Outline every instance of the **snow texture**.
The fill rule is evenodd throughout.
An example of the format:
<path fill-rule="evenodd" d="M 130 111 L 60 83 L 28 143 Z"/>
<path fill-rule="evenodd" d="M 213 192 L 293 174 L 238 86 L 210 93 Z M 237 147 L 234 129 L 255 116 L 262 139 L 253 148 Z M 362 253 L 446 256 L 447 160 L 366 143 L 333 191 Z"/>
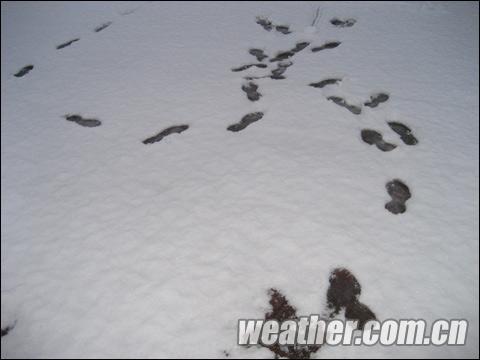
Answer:
<path fill-rule="evenodd" d="M 347 267 L 362 284 L 362 299 L 379 319 L 422 318 L 430 322 L 439 318 L 467 318 L 470 323 L 466 347 L 416 346 L 323 346 L 314 356 L 321 357 L 478 357 L 478 349 L 478 225 L 478 76 L 478 2 L 349 2 L 213 2 L 1 2 L 1 328 L 11 330 L 1 339 L 1 357 L 211 357 L 273 358 L 269 349 L 236 346 L 236 326 L 239 318 L 263 318 L 268 308 L 268 288 L 278 288 L 303 316 L 325 310 L 329 272 L 336 267 Z M 311 45 L 288 59 L 293 63 L 277 80 L 269 77 L 277 63 L 266 60 L 269 69 L 252 67 L 242 72 L 231 72 L 234 67 L 256 61 L 248 50 L 255 48 L 272 57 L 304 41 Z M 395 215 L 384 209 L 390 198 L 384 186 L 395 178 L 401 180 L 411 191 L 406 213 Z M 373 129 L 398 148 L 385 153 L 361 140 L 361 129 Z M 387 123 L 393 121 L 406 125 L 419 141 L 414 147 L 405 145 Z M 141 142 L 147 137 L 182 123 L 190 128 L 146 147 Z M 252 103 L 242 90 L 246 76 L 267 76 L 256 80 L 263 97 Z M 264 112 L 263 118 L 237 133 L 225 129 L 253 112 Z M 64 119 L 67 113 L 101 121 L 101 127 L 82 127 Z M 357 116 L 326 98 L 334 96 L 363 108 Z M 288 32 L 266 31 L 255 21 L 259 17 L 288 28 Z M 390 96 L 376 108 L 361 106 L 379 92 Z M 334 18 L 356 20 L 351 27 L 334 26 L 329 21 Z M 342 79 L 322 89 L 308 85 L 326 79 Z M 310 49 L 338 41 L 341 46 L 313 53 Z M 22 77 L 15 76 L 25 65 L 34 67 Z M 317 7 L 321 8 L 319 19 L 311 26 Z M 55 47 L 79 39 L 60 50 Z"/>

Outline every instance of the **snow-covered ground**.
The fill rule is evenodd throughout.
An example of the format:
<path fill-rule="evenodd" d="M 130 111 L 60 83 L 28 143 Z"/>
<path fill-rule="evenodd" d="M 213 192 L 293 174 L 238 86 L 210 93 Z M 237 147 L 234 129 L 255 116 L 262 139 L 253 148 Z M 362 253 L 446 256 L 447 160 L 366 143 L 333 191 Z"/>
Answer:
<path fill-rule="evenodd" d="M 262 318 L 269 309 L 267 291 L 273 287 L 282 291 L 302 316 L 325 310 L 329 271 L 340 266 L 350 269 L 363 285 L 361 298 L 380 319 L 421 318 L 427 320 L 465 318 L 471 322 L 466 346 L 323 347 L 314 357 L 478 357 L 479 251 L 478 215 L 479 91 L 478 3 L 400 2 L 256 2 L 242 3 L 159 2 L 1 3 L 1 328 L 14 327 L 1 341 L 1 357 L 226 357 L 273 357 L 266 348 L 245 348 L 235 345 L 239 318 Z M 253 68 L 237 73 L 230 69 L 257 61 L 247 50 L 260 47 L 271 57 L 305 40 L 311 45 L 293 56 L 284 80 L 258 79 L 260 101 L 250 102 L 241 88 L 246 75 L 265 75 L 275 68 L 267 58 L 268 69 Z M 398 178 L 408 185 L 412 195 L 404 214 L 394 215 L 384 208 L 390 199 L 384 184 Z M 325 98 L 337 95 L 358 106 L 380 91 L 389 94 L 389 100 L 375 108 L 363 107 L 359 116 Z M 398 148 L 386 153 L 361 141 L 361 129 L 375 129 Z M 190 129 L 147 146 L 142 141 L 167 127 L 188 124 Z M 419 143 L 408 147 L 386 122 L 397 121 L 409 126 Z M 239 132 L 226 131 L 247 113 L 263 112 L 265 117 Z M 291 34 L 265 30 L 255 22 L 257 15 L 290 26 Z M 66 113 L 101 120 L 102 126 L 88 128 L 65 120 Z M 342 82 L 319 89 L 307 85 L 334 76 Z M 329 19 L 357 19 L 353 27 L 334 27 Z M 311 48 L 334 40 L 342 43 L 337 47 L 312 53 Z M 21 78 L 13 75 L 30 63 L 34 68 Z M 75 38 L 81 39 L 58 51 L 55 47 Z M 310 25 L 319 6 L 321 15 L 314 27 Z M 111 25 L 97 33 L 93 29 L 109 21 Z"/>

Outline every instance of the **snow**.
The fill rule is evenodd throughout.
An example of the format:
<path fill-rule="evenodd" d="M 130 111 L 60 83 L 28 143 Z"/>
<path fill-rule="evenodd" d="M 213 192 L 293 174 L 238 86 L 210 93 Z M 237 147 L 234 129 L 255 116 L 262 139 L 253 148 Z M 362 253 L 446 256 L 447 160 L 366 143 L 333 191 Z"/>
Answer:
<path fill-rule="evenodd" d="M 329 271 L 343 265 L 353 272 L 362 285 L 361 300 L 380 318 L 469 319 L 467 346 L 322 347 L 315 357 L 478 357 L 478 224 L 478 59 L 478 2 L 324 2 L 2 2 L 1 65 L 1 219 L 1 327 L 16 324 L 2 340 L 2 357 L 224 357 L 225 350 L 233 357 L 273 357 L 269 350 L 236 346 L 237 321 L 241 318 L 263 318 L 268 308 L 267 289 L 274 287 L 281 290 L 302 315 L 324 312 Z M 258 79 L 261 100 L 251 103 L 242 91 L 243 76 L 269 73 L 264 68 L 232 73 L 231 68 L 256 61 L 247 50 L 259 46 L 269 55 L 292 48 L 299 41 L 311 41 L 310 47 L 295 55 L 284 80 Z M 407 183 L 412 193 L 405 214 L 393 215 L 383 208 L 389 198 L 384 185 L 396 177 Z M 356 116 L 325 98 L 332 95 L 344 97 L 351 104 L 361 104 L 376 92 L 388 92 L 391 100 Z M 399 148 L 385 153 L 360 141 L 360 130 L 372 127 Z M 420 143 L 406 147 L 385 121 L 400 121 L 411 128 Z M 168 126 L 190 124 L 190 129 L 149 146 L 140 143 Z M 262 110 L 266 116 L 237 134 L 225 130 L 245 114 Z M 264 31 L 254 20 L 259 15 L 291 27 L 292 35 Z M 61 117 L 76 113 L 103 121 L 100 127 L 84 128 Z M 334 76 L 344 78 L 340 84 L 316 90 L 307 84 Z M 353 28 L 337 28 L 328 23 L 332 17 L 357 19 Z M 309 48 L 329 41 L 341 41 L 339 48 L 312 53 Z M 20 79 L 12 75 L 30 63 L 35 68 Z M 55 46 L 78 37 L 79 41 L 59 51 Z M 315 28 L 311 24 L 317 6 L 323 11 Z M 112 24 L 97 34 L 93 29 L 110 20 Z"/>

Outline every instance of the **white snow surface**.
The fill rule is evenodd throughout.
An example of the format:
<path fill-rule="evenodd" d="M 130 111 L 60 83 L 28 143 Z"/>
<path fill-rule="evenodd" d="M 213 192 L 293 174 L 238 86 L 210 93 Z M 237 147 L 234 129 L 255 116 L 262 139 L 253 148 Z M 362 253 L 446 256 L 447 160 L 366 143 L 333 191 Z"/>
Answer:
<path fill-rule="evenodd" d="M 268 349 L 236 346 L 238 318 L 262 318 L 269 309 L 267 290 L 278 288 L 302 316 L 325 311 L 329 271 L 338 266 L 349 268 L 362 284 L 361 300 L 380 318 L 469 319 L 469 331 L 466 346 L 323 346 L 315 358 L 478 357 L 479 251 L 478 241 L 479 61 L 477 2 L 344 2 L 68 2 L 1 2 L 1 327 L 16 325 L 1 341 L 1 358 L 10 357 L 209 357 L 273 357 Z M 261 100 L 251 103 L 241 89 L 246 74 L 267 74 L 268 68 L 233 72 L 230 68 L 257 61 L 247 52 L 250 47 L 262 47 L 269 56 L 291 48 L 301 40 L 312 44 L 294 56 L 285 80 L 258 79 Z M 395 177 L 405 182 L 412 192 L 405 214 L 393 215 L 383 207 L 390 199 L 384 185 Z M 373 109 L 364 107 L 358 116 L 326 99 L 329 95 L 341 96 L 358 105 L 380 90 L 390 94 L 390 100 Z M 393 152 L 382 152 L 360 140 L 360 131 L 366 127 L 382 132 L 386 141 L 399 145 Z M 393 120 L 409 125 L 420 143 L 407 147 L 385 122 Z M 190 129 L 148 146 L 141 141 L 172 125 L 190 124 Z M 239 133 L 225 130 L 252 111 L 264 111 L 265 117 Z M 254 21 L 260 15 L 292 28 L 289 35 L 266 31 Z M 61 117 L 73 113 L 102 120 L 102 126 L 86 129 Z M 317 90 L 307 84 L 334 76 L 343 77 L 341 84 Z M 337 28 L 328 23 L 332 17 L 357 19 L 353 28 Z M 342 41 L 339 47 L 314 53 L 309 49 L 329 41 Z M 21 79 L 12 75 L 29 63 L 35 68 Z M 80 40 L 59 51 L 54 47 L 78 36 Z M 314 28 L 310 24 L 319 5 L 322 15 Z M 92 29 L 110 20 L 113 24 L 97 34 Z"/>

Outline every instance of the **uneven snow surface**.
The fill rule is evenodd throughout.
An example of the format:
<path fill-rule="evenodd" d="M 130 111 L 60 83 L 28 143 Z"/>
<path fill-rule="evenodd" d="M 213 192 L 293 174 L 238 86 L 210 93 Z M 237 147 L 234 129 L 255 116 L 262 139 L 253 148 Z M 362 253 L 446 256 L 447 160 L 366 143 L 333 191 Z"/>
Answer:
<path fill-rule="evenodd" d="M 374 311 L 378 319 L 423 318 L 429 323 L 438 318 L 466 318 L 470 323 L 466 347 L 415 346 L 324 346 L 314 357 L 478 357 L 478 249 L 478 142 L 479 127 L 478 78 L 478 3 L 400 2 L 295 2 L 203 3 L 141 2 L 77 3 L 1 2 L 1 327 L 14 326 L 1 341 L 1 357 L 226 357 L 273 357 L 268 349 L 236 346 L 238 318 L 263 318 L 269 307 L 267 292 L 271 287 L 281 290 L 302 315 L 324 312 L 330 270 L 345 266 L 361 281 L 363 301 Z M 291 61 L 280 79 L 254 79 L 261 97 L 251 102 L 241 87 L 249 83 L 243 77 L 269 75 L 279 62 L 269 62 L 278 52 L 290 50 L 301 41 L 310 45 L 281 63 Z M 394 215 L 384 208 L 390 200 L 385 184 L 399 178 L 411 191 L 404 214 Z M 361 140 L 362 129 L 373 129 L 397 148 L 386 152 Z M 387 121 L 397 121 L 409 127 L 419 143 L 410 147 L 388 126 Z M 265 50 L 267 68 L 252 67 L 236 73 L 230 69 L 259 61 L 248 52 L 252 47 Z M 188 124 L 188 129 L 148 145 L 141 142 L 168 128 Z M 255 22 L 258 15 L 290 28 L 290 34 L 266 30 Z M 226 129 L 254 111 L 265 115 L 239 132 Z M 389 99 L 373 108 L 362 105 L 377 93 L 388 93 Z M 89 127 L 64 119 L 71 114 L 101 121 Z M 328 98 L 334 96 L 362 109 L 358 116 Z M 356 19 L 352 27 L 332 26 L 330 19 Z M 318 89 L 308 84 L 339 77 L 339 82 Z M 337 47 L 311 52 L 328 42 L 341 42 Z M 13 76 L 30 64 L 34 68 L 22 76 Z M 311 27 L 317 7 L 321 16 Z M 67 47 L 56 47 L 78 38 Z"/>

